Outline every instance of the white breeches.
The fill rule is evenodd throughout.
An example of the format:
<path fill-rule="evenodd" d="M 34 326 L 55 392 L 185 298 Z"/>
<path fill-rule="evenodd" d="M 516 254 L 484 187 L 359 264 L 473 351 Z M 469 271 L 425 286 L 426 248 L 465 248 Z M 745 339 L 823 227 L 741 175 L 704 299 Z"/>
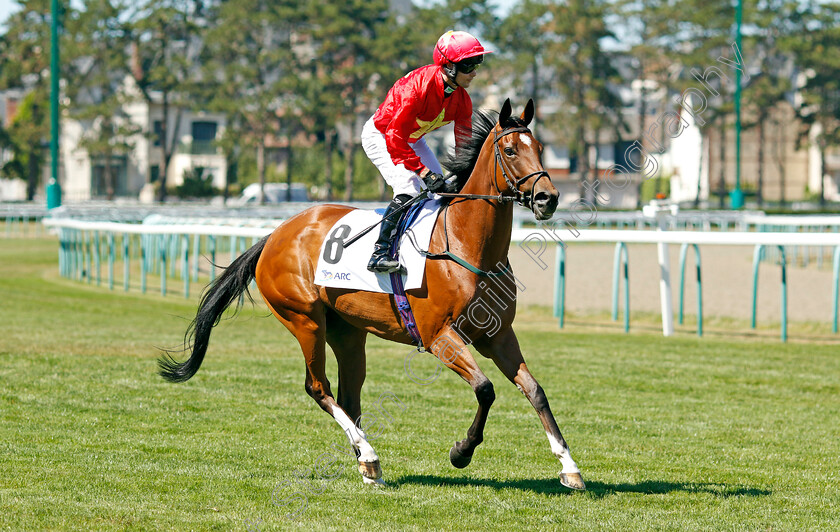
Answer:
<path fill-rule="evenodd" d="M 401 194 L 415 195 L 426 187 L 419 175 L 412 171 L 407 169 L 403 164 L 395 165 L 387 149 L 385 137 L 381 132 L 377 130 L 372 117 L 364 125 L 361 137 L 362 147 L 369 158 L 378 169 L 388 185 L 392 187 L 395 196 Z M 422 138 L 409 145 L 420 158 L 422 163 L 433 172 L 442 173 L 441 166 L 434 154 Z"/>

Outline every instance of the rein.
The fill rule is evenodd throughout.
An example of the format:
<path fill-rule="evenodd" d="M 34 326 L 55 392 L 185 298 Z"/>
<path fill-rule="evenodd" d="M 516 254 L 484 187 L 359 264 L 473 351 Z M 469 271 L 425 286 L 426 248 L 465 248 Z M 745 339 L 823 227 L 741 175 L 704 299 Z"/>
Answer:
<path fill-rule="evenodd" d="M 405 234 L 417 252 L 425 258 L 435 260 L 449 259 L 475 274 L 484 277 L 497 277 L 507 275 L 510 271 L 510 266 L 509 261 L 501 271 L 497 272 L 484 271 L 474 266 L 464 259 L 456 255 L 450 251 L 449 239 L 447 225 L 447 217 L 449 204 L 445 204 L 443 208 L 444 219 L 443 223 L 445 243 L 445 248 L 443 252 L 439 253 L 431 253 L 427 250 L 420 249 L 411 230 L 407 230 Z"/>

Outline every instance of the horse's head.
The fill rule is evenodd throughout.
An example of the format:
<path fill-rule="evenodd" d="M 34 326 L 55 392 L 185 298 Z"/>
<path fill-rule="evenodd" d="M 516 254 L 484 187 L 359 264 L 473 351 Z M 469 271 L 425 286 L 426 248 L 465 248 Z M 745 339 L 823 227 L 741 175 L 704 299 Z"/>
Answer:
<path fill-rule="evenodd" d="M 512 108 L 509 98 L 504 104 L 500 112 L 498 122 L 493 132 L 496 168 L 496 185 L 499 191 L 512 193 L 519 203 L 533 211 L 537 220 L 546 220 L 551 218 L 558 204 L 559 193 L 552 183 L 541 161 L 542 145 L 533 135 L 527 126 L 534 117 L 535 108 L 533 100 L 529 100 L 522 114 L 519 118 L 511 116 Z"/>

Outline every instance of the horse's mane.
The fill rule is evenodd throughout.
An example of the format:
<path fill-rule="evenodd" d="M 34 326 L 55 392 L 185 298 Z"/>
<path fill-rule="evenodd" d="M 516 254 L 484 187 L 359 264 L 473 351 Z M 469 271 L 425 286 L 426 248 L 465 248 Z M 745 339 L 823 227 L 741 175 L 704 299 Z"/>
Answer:
<path fill-rule="evenodd" d="M 458 191 L 464 186 L 472 173 L 484 143 L 497 124 L 499 116 L 498 112 L 490 110 L 479 109 L 474 111 L 472 118 L 472 131 L 470 135 L 461 128 L 456 128 L 455 134 L 457 139 L 469 136 L 460 146 L 449 151 L 440 163 L 451 173 L 457 176 Z M 519 126 L 525 124 L 517 117 L 511 117 L 503 127 Z"/>

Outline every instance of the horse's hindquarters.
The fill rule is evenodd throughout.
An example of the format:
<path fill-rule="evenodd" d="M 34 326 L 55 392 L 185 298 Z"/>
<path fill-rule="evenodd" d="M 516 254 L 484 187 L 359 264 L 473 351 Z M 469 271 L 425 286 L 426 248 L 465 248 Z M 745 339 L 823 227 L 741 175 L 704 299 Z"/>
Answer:
<path fill-rule="evenodd" d="M 329 228 L 340 218 L 349 211 L 350 207 L 334 205 L 324 205 L 310 208 L 289 219 L 281 225 L 270 235 L 256 268 L 255 278 L 258 288 L 269 306 L 278 317 L 285 315 L 286 311 L 307 314 L 315 311 L 314 307 L 319 298 L 318 288 L 314 283 L 315 270 L 321 245 Z"/>

